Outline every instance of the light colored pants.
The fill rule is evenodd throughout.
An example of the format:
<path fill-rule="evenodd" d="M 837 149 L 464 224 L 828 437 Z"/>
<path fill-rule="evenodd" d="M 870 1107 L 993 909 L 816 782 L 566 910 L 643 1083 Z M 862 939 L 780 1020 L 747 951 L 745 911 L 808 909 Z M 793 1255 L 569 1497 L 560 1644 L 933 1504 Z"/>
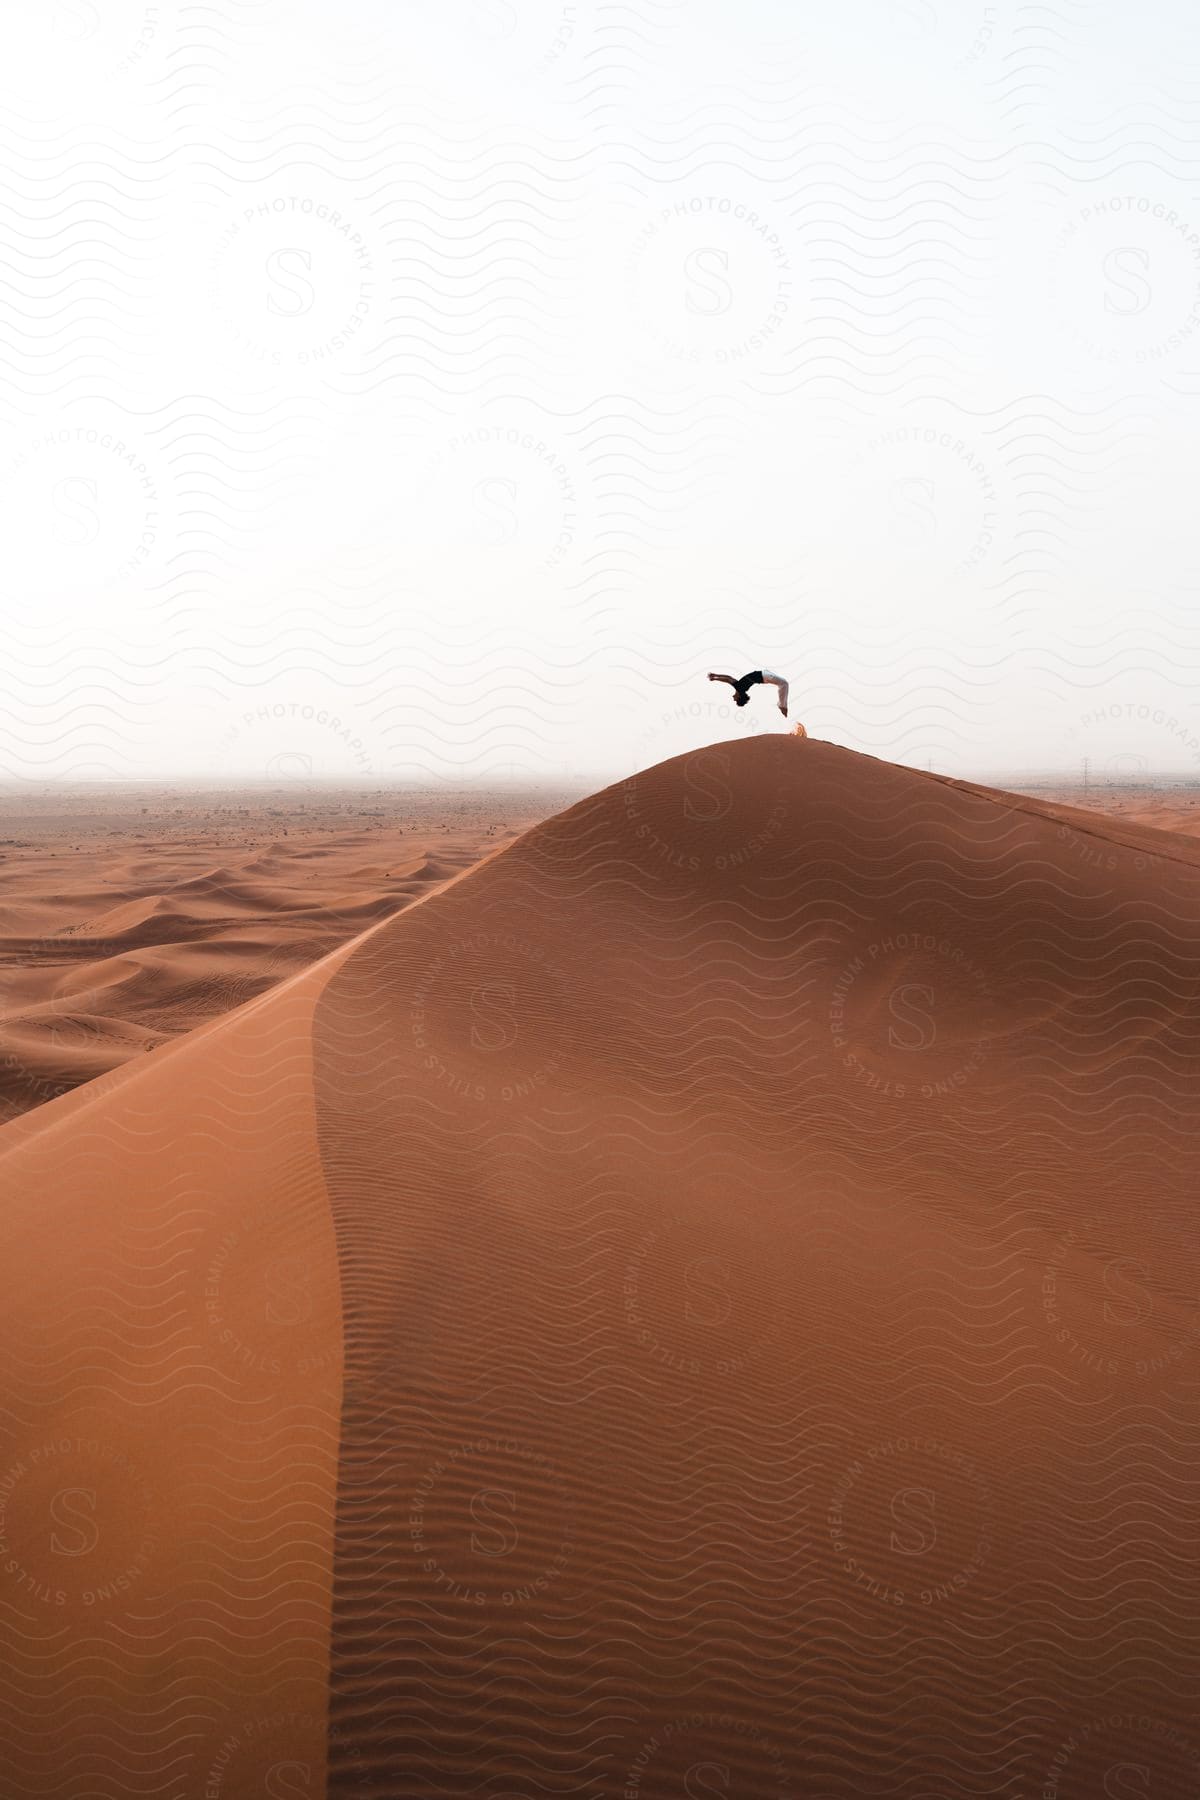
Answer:
<path fill-rule="evenodd" d="M 777 687 L 780 710 L 786 714 L 789 686 L 788 682 L 776 673 L 764 668 L 761 672 L 764 684 L 771 684 Z"/>

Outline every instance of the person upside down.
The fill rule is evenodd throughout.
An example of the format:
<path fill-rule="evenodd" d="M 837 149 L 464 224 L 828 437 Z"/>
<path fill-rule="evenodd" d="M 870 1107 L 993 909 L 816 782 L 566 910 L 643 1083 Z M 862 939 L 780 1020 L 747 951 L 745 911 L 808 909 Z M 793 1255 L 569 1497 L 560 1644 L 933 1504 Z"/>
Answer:
<path fill-rule="evenodd" d="M 767 669 L 751 671 L 738 679 L 723 673 L 708 672 L 708 680 L 726 683 L 734 689 L 735 704 L 742 708 L 748 703 L 750 687 L 761 684 L 774 685 L 778 691 L 778 704 L 780 712 L 786 719 L 788 712 L 787 706 L 789 683 L 779 675 Z"/>

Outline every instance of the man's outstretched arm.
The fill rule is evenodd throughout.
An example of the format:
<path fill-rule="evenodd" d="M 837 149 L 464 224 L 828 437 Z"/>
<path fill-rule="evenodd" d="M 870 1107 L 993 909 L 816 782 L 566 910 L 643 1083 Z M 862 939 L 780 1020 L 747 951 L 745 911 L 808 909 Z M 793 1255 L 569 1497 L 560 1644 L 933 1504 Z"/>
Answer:
<path fill-rule="evenodd" d="M 711 681 L 717 681 L 724 682 L 734 688 L 737 684 L 735 678 L 729 675 L 721 673 L 708 672 L 707 678 Z"/>

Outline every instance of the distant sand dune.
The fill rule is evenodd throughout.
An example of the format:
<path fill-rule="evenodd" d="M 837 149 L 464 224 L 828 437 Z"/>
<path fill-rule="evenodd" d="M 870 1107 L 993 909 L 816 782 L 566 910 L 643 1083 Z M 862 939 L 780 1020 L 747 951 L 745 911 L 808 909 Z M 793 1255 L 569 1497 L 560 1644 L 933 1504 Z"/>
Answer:
<path fill-rule="evenodd" d="M 105 829 L 69 853 L 63 847 L 64 826 L 0 860 L 0 1121 L 27 1110 L 250 1000 L 295 970 L 425 894 L 495 848 L 496 811 L 506 802 L 483 795 L 461 823 L 427 831 L 419 803 L 407 802 L 418 818 L 406 830 L 347 828 L 333 801 L 332 822 L 316 844 L 301 836 L 237 848 L 238 830 L 225 822 L 221 857 L 184 830 L 155 856 L 143 855 L 146 820 L 123 817 Z M 88 1053 L 76 1053 L 79 1037 L 55 1026 L 65 1003 L 96 1015 Z M 263 801 L 247 794 L 244 830 L 250 841 L 263 824 Z M 47 1034 L 55 1036 L 53 1055 L 46 1054 Z"/>
<path fill-rule="evenodd" d="M 1171 834 L 896 768 L 813 741 L 772 735 L 677 758 L 578 804 L 248 1005 L 8 1126 L 0 1136 L 8 1304 L 0 1312 L 0 1369 L 11 1404 L 0 1482 L 7 1550 L 0 1591 L 10 1657 L 0 1695 L 17 1792 L 123 1796 L 287 1793 L 303 1794 L 534 1797 L 1042 1795 L 1091 1800 L 1147 1768 L 1141 1792 L 1190 1793 L 1200 1772 L 1197 1523 L 1200 1249 L 1194 1224 L 1200 969 L 1197 850 Z"/>

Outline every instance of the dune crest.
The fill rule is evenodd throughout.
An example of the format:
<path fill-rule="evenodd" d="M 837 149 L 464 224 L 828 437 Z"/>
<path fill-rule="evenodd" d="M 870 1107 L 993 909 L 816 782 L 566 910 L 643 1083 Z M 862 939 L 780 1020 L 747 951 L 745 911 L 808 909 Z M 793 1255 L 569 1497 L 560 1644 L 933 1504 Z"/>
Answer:
<path fill-rule="evenodd" d="M 297 1743 L 314 1793 L 531 1796 L 1033 1794 L 1094 1800 L 1115 1768 L 1148 1768 L 1149 1792 L 1186 1793 L 1200 1766 L 1193 1714 L 1199 1581 L 1190 1528 L 1200 1363 L 1192 1157 L 1200 938 L 1196 862 L 1170 836 L 890 766 L 825 744 L 773 735 L 678 757 L 569 808 L 243 1010 L 0 1133 L 7 1269 L 22 1299 L 0 1331 L 16 1413 L 5 1454 L 12 1466 L 60 1428 L 110 1442 L 145 1476 L 144 1511 L 165 1523 L 114 1623 L 70 1604 L 53 1615 L 72 1674 L 49 1682 L 33 1599 L 11 1591 L 27 1642 L 5 1689 L 25 1792 L 42 1792 L 50 1732 L 100 1796 L 161 1794 L 170 1767 L 197 1793 L 229 1741 L 219 1795 L 256 1796 Z M 25 1558 L 64 1486 L 111 1489 L 92 1465 L 77 1481 L 27 1487 Z M 191 1715 L 150 1695 L 146 1659 L 165 1631 Z M 95 1708 L 117 1721 L 115 1762 L 90 1763 Z M 79 1309 L 107 1292 L 121 1303 L 76 1342 Z M 137 1406 L 162 1388 L 162 1423 Z M 276 1718 L 255 1739 L 236 1718 Z"/>
<path fill-rule="evenodd" d="M 331 1681 L 331 1792 L 351 1793 L 356 1756 L 430 1793 L 458 1793 L 486 1773 L 504 1792 L 685 1792 L 690 1771 L 731 1770 L 729 1790 L 761 1794 L 1040 1790 L 1064 1742 L 1076 1743 L 1061 1792 L 1097 1792 L 1112 1745 L 1089 1722 L 1131 1707 L 1152 1669 L 1162 1732 L 1186 1719 L 1193 1570 L 1173 1512 L 1196 1391 L 1197 1277 L 1186 1140 L 1177 1133 L 1197 1048 L 1192 993 L 1200 948 L 1194 868 L 1114 841 L 1099 871 L 1053 813 L 813 743 L 774 738 L 709 748 L 650 770 L 535 828 L 501 857 L 365 939 L 326 986 L 315 1018 L 319 1127 L 339 1243 L 347 1335 Z M 1161 1737 L 1154 1761 L 1166 1780 L 1188 1752 Z"/>

